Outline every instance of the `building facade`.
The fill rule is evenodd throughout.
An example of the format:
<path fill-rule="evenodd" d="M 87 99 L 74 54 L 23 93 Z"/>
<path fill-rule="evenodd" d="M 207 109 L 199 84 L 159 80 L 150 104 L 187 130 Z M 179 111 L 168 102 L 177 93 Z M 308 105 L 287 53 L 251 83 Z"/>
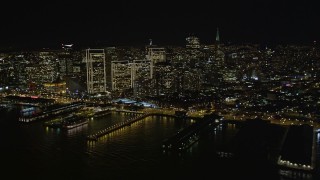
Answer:
<path fill-rule="evenodd" d="M 106 92 L 106 69 L 105 54 L 104 49 L 87 49 L 86 52 L 86 57 L 87 77 L 87 90 L 89 94 L 99 93 L 104 92 Z"/>

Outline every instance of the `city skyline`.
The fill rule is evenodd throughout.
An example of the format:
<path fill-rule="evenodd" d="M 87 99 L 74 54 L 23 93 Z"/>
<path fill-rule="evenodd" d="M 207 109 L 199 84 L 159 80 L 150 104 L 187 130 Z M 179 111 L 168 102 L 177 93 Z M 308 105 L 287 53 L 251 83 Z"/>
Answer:
<path fill-rule="evenodd" d="M 268 44 L 246 43 L 247 36 L 243 36 L 239 43 L 228 43 L 228 29 L 237 33 L 237 29 L 216 26 L 211 29 L 208 38 L 198 34 L 186 35 L 181 31 L 166 37 L 166 32 L 175 33 L 162 27 L 165 18 L 160 21 L 152 21 L 154 27 L 159 27 L 159 38 L 146 38 L 141 36 L 146 32 L 151 32 L 152 28 L 139 32 L 151 23 L 138 27 L 139 23 L 134 22 L 129 26 L 136 29 L 122 38 L 113 37 L 118 44 L 109 45 L 103 40 L 120 27 L 125 29 L 116 33 L 120 35 L 130 31 L 126 24 L 105 32 L 98 22 L 104 22 L 104 18 L 72 25 L 63 24 L 72 20 L 74 16 L 85 17 L 61 10 L 58 15 L 45 22 L 31 22 L 20 27 L 31 28 L 27 31 L 14 31 L 1 40 L 2 44 L 20 32 L 15 38 L 24 37 L 21 41 L 11 41 L 15 45 L 25 45 L 25 49 L 5 46 L 8 50 L 0 49 L 0 113 L 2 117 L 0 121 L 0 137 L 2 153 L 6 155 L 3 161 L 5 176 L 13 178 L 20 176 L 37 179 L 44 177 L 56 179 L 124 179 L 133 178 L 188 179 L 227 177 L 235 175 L 239 178 L 259 179 L 263 177 L 269 179 L 319 179 L 320 145 L 320 46 L 313 41 L 303 44 L 284 45 L 276 42 L 273 47 Z M 66 42 L 70 34 L 77 32 L 78 26 L 86 25 L 84 29 L 73 36 L 78 41 Z M 96 9 L 87 11 L 93 15 L 104 7 L 95 5 Z M 55 48 L 43 48 L 45 43 L 57 43 Z M 102 28 L 93 35 L 82 37 L 90 28 L 92 32 Z M 183 41 L 180 45 L 169 45 L 176 39 Z M 24 36 L 37 28 L 41 28 L 30 35 Z M 48 14 L 53 11 L 53 6 L 49 5 Z M 127 38 L 134 34 L 137 41 Z M 63 25 L 67 32 L 58 31 Z M 42 39 L 50 31 L 51 37 Z M 158 8 L 149 12 L 159 12 L 161 5 Z M 131 12 L 141 8 L 133 6 Z M 131 17 L 143 16 L 145 12 Z M 193 28 L 201 28 L 197 25 L 192 24 Z M 168 17 L 174 14 L 168 10 Z M 189 30 L 185 25 L 179 28 Z M 191 13 L 201 13 L 200 9 Z M 303 34 L 313 35 L 303 30 Z M 10 173 L 17 169 L 20 173 Z M 97 38 L 101 41 L 92 44 Z M 66 10 L 70 7 L 60 5 Z M 121 22 L 121 18 L 113 21 Z M 187 17 L 201 17 L 191 15 Z"/>
<path fill-rule="evenodd" d="M 1 39 L 0 46 L 37 47 L 54 47 L 62 43 L 75 43 L 81 46 L 102 45 L 140 45 L 147 44 L 149 39 L 153 39 L 155 44 L 163 44 L 182 45 L 186 37 L 191 34 L 198 36 L 203 44 L 211 44 L 215 42 L 216 28 L 219 27 L 221 40 L 223 42 L 283 43 L 310 43 L 314 41 L 319 41 L 319 28 L 316 21 L 319 15 L 313 2 L 290 2 L 286 0 L 279 1 L 257 2 L 248 0 L 240 3 L 231 1 L 217 2 L 180 3 L 163 1 L 148 4 L 140 2 L 119 1 L 110 3 L 105 5 L 93 3 L 82 4 L 64 3 L 66 4 L 52 3 L 36 6 L 30 2 L 17 5 L 10 4 L 2 10 L 0 14 L 3 18 L 3 25 L 0 31 Z"/>

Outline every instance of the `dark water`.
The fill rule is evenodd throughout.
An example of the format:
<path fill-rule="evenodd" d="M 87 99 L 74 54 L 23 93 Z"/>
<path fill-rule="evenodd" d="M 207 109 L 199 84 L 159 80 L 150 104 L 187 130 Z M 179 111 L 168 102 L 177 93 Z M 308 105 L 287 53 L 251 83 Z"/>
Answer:
<path fill-rule="evenodd" d="M 1 112 L 0 129 L 1 177 L 11 177 L 8 179 L 15 179 L 23 177 L 29 179 L 191 179 L 221 179 L 234 178 L 239 179 L 243 178 L 252 179 L 281 179 L 276 168 L 268 165 L 247 164 L 243 162 L 237 162 L 228 158 L 218 158 L 216 151 L 227 151 L 230 140 L 237 131 L 234 126 L 230 126 L 226 129 L 219 128 L 209 130 L 210 134 L 196 143 L 185 154 L 166 154 L 162 152 L 161 147 L 162 141 L 190 123 L 189 121 L 172 119 L 167 117 L 149 117 L 123 129 L 115 132 L 94 143 L 89 143 L 84 139 L 88 135 L 129 118 L 129 116 L 121 113 L 113 113 L 102 118 L 91 120 L 87 125 L 67 131 L 45 128 L 42 121 L 29 124 L 18 124 L 15 116 Z"/>

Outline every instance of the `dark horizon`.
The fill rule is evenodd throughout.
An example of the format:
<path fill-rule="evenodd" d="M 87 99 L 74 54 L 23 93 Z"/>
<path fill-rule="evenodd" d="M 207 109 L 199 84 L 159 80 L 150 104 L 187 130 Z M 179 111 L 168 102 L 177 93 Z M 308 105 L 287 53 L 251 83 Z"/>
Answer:
<path fill-rule="evenodd" d="M 317 25 L 317 20 L 320 16 L 313 2 L 292 2 L 287 0 L 255 2 L 251 0 L 240 2 L 225 1 L 221 2 L 209 2 L 186 3 L 161 1 L 148 4 L 140 2 L 128 2 L 123 0 L 106 4 L 47 3 L 47 5 L 24 3 L 16 5 L 10 4 L 4 7 L 0 14 L 3 19 L 0 37 L 0 47 L 18 47 L 27 48 L 55 47 L 62 43 L 72 43 L 84 46 L 99 44 L 112 45 L 139 45 L 148 44 L 149 39 L 153 39 L 154 44 L 184 45 L 186 37 L 190 34 L 198 36 L 202 44 L 214 44 L 216 30 L 219 26 L 221 42 L 231 42 L 240 43 L 244 42 L 279 44 L 308 44 L 320 40 L 320 29 Z"/>

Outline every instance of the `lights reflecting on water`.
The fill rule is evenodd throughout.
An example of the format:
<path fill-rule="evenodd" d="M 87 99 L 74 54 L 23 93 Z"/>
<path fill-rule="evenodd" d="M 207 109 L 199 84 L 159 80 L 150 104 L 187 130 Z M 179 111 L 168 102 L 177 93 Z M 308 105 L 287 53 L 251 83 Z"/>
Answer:
<path fill-rule="evenodd" d="M 309 180 L 313 179 L 313 178 L 312 174 L 307 172 L 299 171 L 286 170 L 280 169 L 279 172 L 280 175 L 287 178 L 294 179 L 298 179 Z M 281 179 L 283 179 L 282 177 Z"/>
<path fill-rule="evenodd" d="M 66 131 L 68 136 L 73 136 L 77 134 L 78 133 L 83 132 L 81 131 L 86 131 L 87 127 L 88 129 L 88 124 L 83 124 L 83 125 L 70 129 L 64 130 Z"/>
<path fill-rule="evenodd" d="M 90 120 L 87 125 L 68 130 L 53 129 L 43 126 L 43 122 L 36 122 L 27 126 L 23 125 L 16 128 L 14 132 L 21 132 L 22 138 L 13 138 L 6 147 L 12 147 L 13 142 L 17 144 L 15 148 L 19 147 L 23 150 L 18 158 L 12 160 L 9 156 L 4 162 L 7 164 L 12 162 L 18 164 L 22 167 L 30 166 L 30 170 L 40 169 L 38 167 L 47 166 L 38 173 L 44 175 L 55 172 L 57 179 L 63 179 L 65 170 L 71 167 L 76 167 L 76 169 L 86 169 L 83 173 L 84 179 L 96 179 L 109 177 L 107 179 L 128 179 L 139 173 L 142 169 L 148 172 L 154 170 L 150 175 L 156 172 L 163 173 L 171 170 L 175 177 L 180 177 L 183 173 L 191 171 L 191 168 L 199 168 L 201 173 L 207 165 L 201 164 L 203 159 L 211 163 L 209 170 L 213 167 L 229 167 L 231 163 L 220 164 L 225 159 L 229 162 L 231 155 L 225 148 L 224 143 L 229 141 L 237 131 L 236 125 L 220 125 L 216 128 L 212 127 L 209 131 L 211 132 L 211 136 L 207 138 L 201 139 L 193 144 L 183 153 L 177 154 L 164 152 L 161 147 L 163 140 L 175 134 L 178 130 L 191 124 L 191 120 L 175 120 L 169 117 L 163 117 L 151 116 L 124 127 L 107 135 L 103 136 L 97 141 L 86 141 L 87 135 L 94 133 L 128 119 L 128 115 L 114 112 L 107 116 Z M 222 157 L 217 159 L 215 152 L 223 152 Z M 292 174 L 292 176 L 308 177 L 308 175 L 296 175 Z M 41 175 L 35 175 L 33 177 L 38 180 Z M 319 132 L 316 139 L 319 145 Z M 201 162 L 196 160 L 201 155 Z M 174 171 L 176 167 L 182 171 Z M 12 151 L 11 156 L 17 155 Z M 34 162 L 30 163 L 31 158 Z M 214 174 L 219 173 L 215 170 Z M 4 143 L 9 142 L 2 140 Z M 238 169 L 231 169 L 235 171 Z"/>

